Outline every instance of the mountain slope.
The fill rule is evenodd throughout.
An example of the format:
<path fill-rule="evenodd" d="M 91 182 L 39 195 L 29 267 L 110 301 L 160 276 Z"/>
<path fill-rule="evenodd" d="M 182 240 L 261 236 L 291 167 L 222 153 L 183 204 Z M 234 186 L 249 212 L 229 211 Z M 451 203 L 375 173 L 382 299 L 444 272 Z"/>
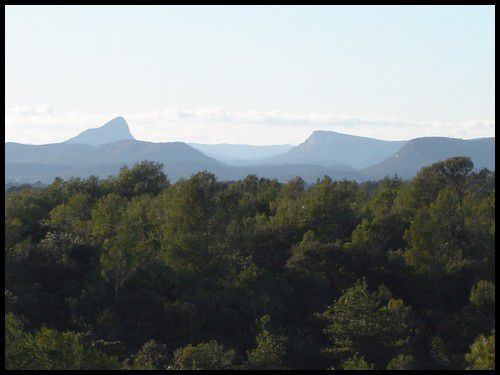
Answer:
<path fill-rule="evenodd" d="M 215 158 L 220 161 L 226 162 L 233 164 L 256 159 L 272 157 L 287 152 L 295 146 L 289 144 L 279 145 L 266 145 L 262 146 L 238 144 L 207 144 L 189 143 L 189 145 L 199 150 L 207 155 Z"/>
<path fill-rule="evenodd" d="M 78 135 L 65 141 L 64 143 L 77 144 L 84 144 L 96 146 L 99 145 L 124 140 L 133 140 L 135 139 L 130 132 L 127 122 L 123 117 L 120 116 L 115 118 L 98 128 L 90 129 L 84 131 Z"/>
<path fill-rule="evenodd" d="M 471 157 L 476 169 L 487 168 L 491 170 L 495 170 L 495 138 L 481 138 L 469 140 L 441 137 L 424 137 L 422 138 L 417 138 L 407 142 L 404 146 L 393 155 L 387 159 L 375 165 L 363 169 L 362 173 L 372 178 L 382 178 L 386 176 L 392 176 L 395 174 L 403 178 L 411 178 L 423 167 L 450 157 L 459 156 L 466 156 Z"/>
<path fill-rule="evenodd" d="M 102 177 L 118 173 L 120 167 L 145 160 L 160 162 L 172 172 L 175 178 L 186 177 L 200 170 L 206 169 L 210 166 L 217 166 L 223 164 L 182 142 L 155 143 L 151 142 L 138 141 L 131 135 L 126 121 L 121 117 L 117 117 L 99 128 L 86 130 L 79 135 L 62 143 L 39 145 L 28 145 L 17 143 L 5 143 L 5 179 L 21 182 L 32 182 L 38 180 L 45 182 L 50 182 L 57 176 L 65 178 L 76 177 L 87 177 L 91 175 Z"/>
<path fill-rule="evenodd" d="M 362 168 L 379 162 L 390 156 L 400 148 L 407 141 L 387 141 L 364 137 L 350 135 L 329 131 L 316 131 L 305 141 L 284 154 L 262 161 L 268 164 L 284 164 L 301 163 L 318 164 L 326 166 L 342 165 L 357 168 Z"/>
<path fill-rule="evenodd" d="M 6 162 L 19 163 L 30 163 L 64 165 L 68 166 L 75 165 L 89 165 L 131 163 L 147 159 L 167 164 L 171 162 L 198 162 L 206 164 L 219 164 L 219 162 L 182 142 L 156 143 L 132 140 L 134 141 L 120 141 L 106 144 L 95 147 L 81 144 L 68 144 L 64 143 L 43 145 L 26 145 L 15 143 L 6 143 Z"/>
<path fill-rule="evenodd" d="M 30 145 L 8 142 L 5 145 L 5 161 L 19 163 L 32 163 L 65 164 L 77 162 L 84 163 L 95 158 L 96 147 L 83 144 L 75 144 L 59 143 L 40 145 Z"/>

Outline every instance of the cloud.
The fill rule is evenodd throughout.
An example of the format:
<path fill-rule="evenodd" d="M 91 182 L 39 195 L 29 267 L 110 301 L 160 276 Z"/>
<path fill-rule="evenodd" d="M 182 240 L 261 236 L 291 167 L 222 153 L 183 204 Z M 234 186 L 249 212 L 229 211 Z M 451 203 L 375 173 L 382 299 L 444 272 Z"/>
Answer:
<path fill-rule="evenodd" d="M 213 108 L 190 110 L 168 108 L 163 110 L 134 113 L 113 113 L 93 114 L 82 111 L 57 111 L 47 105 L 35 107 L 6 107 L 6 140 L 38 144 L 62 141 L 73 136 L 86 129 L 100 126 L 115 116 L 122 115 L 128 121 L 132 134 L 138 139 L 157 142 L 179 141 L 207 143 L 281 144 L 286 143 L 299 144 L 315 130 L 331 130 L 351 134 L 391 140 L 401 140 L 424 136 L 445 136 L 463 138 L 494 136 L 494 121 L 442 122 L 427 123 L 390 118 L 366 118 L 334 113 L 286 113 L 278 111 L 231 111 L 220 108 Z"/>
<path fill-rule="evenodd" d="M 277 111 L 255 111 L 237 112 L 214 108 L 216 109 L 203 109 L 190 111 L 171 109 L 136 114 L 135 118 L 139 120 L 165 120 L 169 121 L 182 120 L 187 120 L 205 123 L 213 123 L 226 122 L 242 124 L 269 124 L 306 125 L 325 125 L 329 126 L 338 125 L 345 125 L 389 123 L 400 123 L 402 121 L 382 119 L 384 120 L 367 119 L 327 113 L 288 114 Z"/>
<path fill-rule="evenodd" d="M 23 107 L 5 107 L 6 115 L 28 115 L 32 116 L 52 114 L 54 113 L 54 109 L 49 106 L 44 104 L 36 107 L 25 106 Z"/>

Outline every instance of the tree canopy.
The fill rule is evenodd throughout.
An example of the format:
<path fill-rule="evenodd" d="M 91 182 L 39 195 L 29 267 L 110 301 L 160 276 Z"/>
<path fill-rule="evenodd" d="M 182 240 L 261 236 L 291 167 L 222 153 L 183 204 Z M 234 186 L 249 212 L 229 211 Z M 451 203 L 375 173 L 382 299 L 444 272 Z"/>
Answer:
<path fill-rule="evenodd" d="M 396 177 L 362 183 L 332 180 L 327 176 L 308 186 L 300 177 L 284 183 L 252 176 L 233 182 L 218 181 L 210 172 L 200 172 L 171 184 L 161 164 L 145 161 L 106 179 L 56 179 L 48 187 L 25 187 L 5 192 L 5 317 L 6 369 L 490 369 L 494 368 L 495 286 L 495 172 L 475 170 L 469 158 L 457 157 L 424 167 L 413 180 L 404 181 Z"/>

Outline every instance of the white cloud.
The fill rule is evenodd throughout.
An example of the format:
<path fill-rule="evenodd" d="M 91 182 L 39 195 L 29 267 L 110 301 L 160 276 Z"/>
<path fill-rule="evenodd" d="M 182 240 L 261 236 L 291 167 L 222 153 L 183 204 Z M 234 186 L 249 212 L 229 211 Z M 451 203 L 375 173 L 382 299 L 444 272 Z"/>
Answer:
<path fill-rule="evenodd" d="M 122 113 L 92 114 L 81 111 L 58 111 L 46 105 L 35 107 L 6 107 L 6 140 L 27 143 L 39 144 L 63 141 L 86 129 L 100 126 L 115 116 L 122 115 L 128 121 L 132 134 L 138 139 L 157 142 L 179 141 L 207 143 L 281 144 L 286 143 L 299 144 L 315 130 L 330 130 L 382 139 L 408 139 L 424 136 L 444 136 L 466 138 L 494 136 L 494 121 L 473 121 L 458 123 L 450 123 L 442 122 L 426 123 L 396 119 L 376 119 L 329 113 L 309 113 L 295 114 L 276 111 L 230 111 L 220 108 L 214 108 L 191 110 L 169 109 L 138 113 Z"/>
<path fill-rule="evenodd" d="M 49 106 L 45 104 L 35 107 L 26 106 L 22 107 L 5 107 L 6 115 L 27 115 L 32 116 L 41 115 L 45 115 L 54 113 L 54 109 Z"/>

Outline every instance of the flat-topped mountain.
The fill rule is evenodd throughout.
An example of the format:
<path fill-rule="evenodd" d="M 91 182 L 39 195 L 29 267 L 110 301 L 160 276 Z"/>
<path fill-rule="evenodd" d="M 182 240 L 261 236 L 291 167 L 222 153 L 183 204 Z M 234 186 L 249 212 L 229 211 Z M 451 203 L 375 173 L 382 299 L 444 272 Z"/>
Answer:
<path fill-rule="evenodd" d="M 266 163 L 275 164 L 282 164 L 301 163 L 316 164 L 327 166 L 341 165 L 356 168 L 361 168 L 378 163 L 396 152 L 407 141 L 388 141 L 365 137 L 349 135 L 331 131 L 315 131 L 304 142 L 285 153 L 265 160 Z"/>
<path fill-rule="evenodd" d="M 79 144 L 85 144 L 95 146 L 108 143 L 125 140 L 135 140 L 135 139 L 130 132 L 129 127 L 126 121 L 123 117 L 120 116 L 115 118 L 98 128 L 89 129 L 82 132 L 78 135 L 65 141 L 64 143 Z"/>
<path fill-rule="evenodd" d="M 469 140 L 441 137 L 423 137 L 410 140 L 399 150 L 392 156 L 381 162 L 362 170 L 363 174 L 371 178 L 377 179 L 387 176 L 392 176 L 396 174 L 400 177 L 405 178 L 411 178 L 423 167 L 450 157 L 461 156 L 471 157 L 476 169 L 487 168 L 491 170 L 495 170 L 495 138 L 481 138 Z"/>

